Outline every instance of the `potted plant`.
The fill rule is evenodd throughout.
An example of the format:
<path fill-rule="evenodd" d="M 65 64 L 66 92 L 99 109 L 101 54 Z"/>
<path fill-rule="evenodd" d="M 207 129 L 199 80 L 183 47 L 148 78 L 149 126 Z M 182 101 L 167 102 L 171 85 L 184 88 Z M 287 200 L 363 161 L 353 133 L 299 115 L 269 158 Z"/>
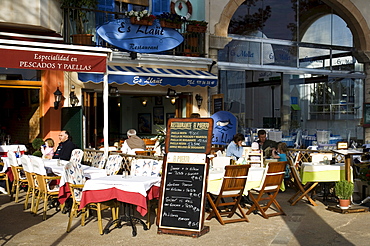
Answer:
<path fill-rule="evenodd" d="M 161 14 L 156 16 L 157 19 L 159 19 L 160 23 L 161 26 L 164 27 L 178 29 L 180 29 L 182 25 L 183 21 L 183 17 L 175 13 L 173 13 L 165 12 Z"/>
<path fill-rule="evenodd" d="M 354 190 L 354 184 L 351 182 L 346 180 L 342 180 L 335 183 L 335 193 L 339 200 L 339 204 L 340 208 L 344 209 L 348 209 L 350 205 L 350 200 Z"/>
<path fill-rule="evenodd" d="M 156 19 L 156 16 L 149 14 L 148 10 L 136 11 L 132 10 L 128 12 L 125 12 L 125 16 L 129 17 L 130 19 L 131 24 L 144 25 L 152 25 L 154 20 Z"/>
<path fill-rule="evenodd" d="M 187 33 L 188 32 L 205 33 L 206 32 L 208 23 L 204 21 L 193 20 L 189 20 L 191 21 L 188 21 L 186 29 Z"/>
<path fill-rule="evenodd" d="M 32 146 L 34 149 L 35 150 L 32 155 L 40 157 L 42 157 L 42 153 L 40 149 L 41 147 L 44 143 L 43 139 L 39 138 L 35 138 L 32 142 Z"/>
<path fill-rule="evenodd" d="M 72 37 L 73 43 L 80 44 L 86 44 L 91 45 L 92 41 L 93 34 L 89 34 L 85 29 L 85 25 L 89 20 L 87 15 L 87 11 L 84 9 L 92 9 L 92 10 L 96 8 L 98 4 L 98 0 L 61 0 L 61 7 L 69 11 L 69 15 L 71 20 L 75 23 L 76 33 Z"/>

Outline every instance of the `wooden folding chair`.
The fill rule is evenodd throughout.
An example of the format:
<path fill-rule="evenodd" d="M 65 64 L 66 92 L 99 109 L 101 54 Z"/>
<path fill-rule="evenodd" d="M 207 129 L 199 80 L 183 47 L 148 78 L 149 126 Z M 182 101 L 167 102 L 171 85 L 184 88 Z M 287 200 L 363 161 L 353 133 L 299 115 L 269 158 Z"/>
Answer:
<path fill-rule="evenodd" d="M 249 209 L 246 214 L 247 215 L 255 211 L 259 211 L 264 218 L 267 219 L 270 217 L 280 215 L 285 215 L 285 213 L 282 209 L 279 203 L 277 202 L 276 197 L 279 192 L 284 177 L 286 165 L 289 163 L 285 161 L 286 162 L 271 162 L 267 165 L 264 177 L 262 184 L 259 188 L 255 188 L 249 191 L 249 197 L 253 202 L 252 206 Z M 266 211 L 270 208 L 276 211 L 272 213 L 267 214 Z M 267 201 L 267 205 L 262 205 L 261 202 L 264 202 Z M 274 203 L 275 208 L 270 207 Z"/>
<path fill-rule="evenodd" d="M 240 203 L 243 193 L 245 186 L 250 165 L 226 165 L 225 168 L 225 172 L 222 184 L 219 193 L 207 193 L 207 198 L 210 204 L 211 208 L 210 215 L 205 219 L 209 220 L 215 216 L 222 225 L 229 223 L 243 221 L 249 222 L 241 207 Z M 238 214 L 240 218 L 223 220 L 224 215 L 227 215 L 227 218 L 231 218 L 235 213 L 238 208 L 241 215 Z"/>
<path fill-rule="evenodd" d="M 300 200 L 304 197 L 306 197 L 309 202 L 314 206 L 318 206 L 315 202 L 308 194 L 313 191 L 316 186 L 317 186 L 318 182 L 309 182 L 303 185 L 298 171 L 299 166 L 298 162 L 299 162 L 300 155 L 299 153 L 294 161 L 290 158 L 289 159 L 290 167 L 293 180 L 293 183 L 297 191 L 288 201 L 293 206 Z"/>

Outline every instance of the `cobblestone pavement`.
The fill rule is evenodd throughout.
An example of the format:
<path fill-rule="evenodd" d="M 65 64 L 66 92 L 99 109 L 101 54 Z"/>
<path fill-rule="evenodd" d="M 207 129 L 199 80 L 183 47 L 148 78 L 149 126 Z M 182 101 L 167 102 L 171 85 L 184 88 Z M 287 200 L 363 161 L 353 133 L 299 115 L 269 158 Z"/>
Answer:
<path fill-rule="evenodd" d="M 341 214 L 327 210 L 327 206 L 319 198 L 317 207 L 312 206 L 303 201 L 298 202 L 296 206 L 291 206 L 287 201 L 293 193 L 292 188 L 286 191 L 278 194 L 278 199 L 287 215 L 274 217 L 267 219 L 255 214 L 248 215 L 249 222 L 233 223 L 221 226 L 216 219 L 205 221 L 205 225 L 210 226 L 210 231 L 199 238 L 195 238 L 174 235 L 158 234 L 156 225 L 151 226 L 150 230 L 145 231 L 138 225 L 138 233 L 136 237 L 132 236 L 131 227 L 125 226 L 119 229 L 115 229 L 108 234 L 99 235 L 96 217 L 91 216 L 84 227 L 80 227 L 80 218 L 74 218 L 72 229 L 70 233 L 66 233 L 68 219 L 67 214 L 63 214 L 52 209 L 47 212 L 48 216 L 46 221 L 42 220 L 41 209 L 35 217 L 27 210 L 23 210 L 25 192 L 21 192 L 20 202 L 9 201 L 9 195 L 0 194 L 0 245 L 108 245 L 226 245 L 230 246 L 237 245 L 331 245 L 368 245 L 370 236 L 369 224 L 370 218 L 370 212 L 360 213 Z M 103 226 L 108 223 L 110 212 L 104 212 Z"/>

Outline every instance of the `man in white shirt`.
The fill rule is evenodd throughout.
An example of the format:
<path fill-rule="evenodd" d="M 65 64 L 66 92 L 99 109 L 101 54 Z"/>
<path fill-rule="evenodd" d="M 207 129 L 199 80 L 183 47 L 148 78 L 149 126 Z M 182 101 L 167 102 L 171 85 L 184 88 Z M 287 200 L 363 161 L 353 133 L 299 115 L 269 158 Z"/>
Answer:
<path fill-rule="evenodd" d="M 141 138 L 136 135 L 136 130 L 134 129 L 129 129 L 127 132 L 128 140 L 127 138 L 123 144 L 121 149 L 122 153 L 127 154 L 135 155 L 135 151 L 144 151 L 146 148 L 146 146 L 144 142 Z"/>

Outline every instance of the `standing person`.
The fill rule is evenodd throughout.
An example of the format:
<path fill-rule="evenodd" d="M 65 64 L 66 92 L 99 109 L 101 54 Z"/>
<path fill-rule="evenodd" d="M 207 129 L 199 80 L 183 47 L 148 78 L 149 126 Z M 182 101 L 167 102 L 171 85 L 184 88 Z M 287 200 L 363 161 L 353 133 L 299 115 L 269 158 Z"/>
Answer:
<path fill-rule="evenodd" d="M 64 130 L 60 132 L 59 136 L 60 142 L 54 154 L 53 159 L 67 160 L 68 161 L 70 160 L 72 151 L 78 147 L 72 142 L 72 139 L 69 132 Z"/>
<path fill-rule="evenodd" d="M 234 135 L 233 140 L 227 147 L 226 152 L 226 156 L 230 156 L 233 160 L 238 160 L 243 154 L 243 149 L 242 144 L 245 139 L 244 135 L 240 133 L 238 133 Z"/>
<path fill-rule="evenodd" d="M 47 159 L 52 159 L 54 154 L 54 143 L 53 139 L 49 138 L 45 140 L 45 145 L 41 146 L 42 158 Z"/>
<path fill-rule="evenodd" d="M 277 142 L 273 141 L 274 140 L 269 140 L 267 139 L 267 135 L 265 130 L 259 130 L 257 134 L 258 134 L 258 138 L 257 142 L 259 143 L 260 147 L 260 149 L 265 150 L 269 147 L 272 148 L 277 149 Z"/>
<path fill-rule="evenodd" d="M 134 129 L 130 129 L 127 131 L 127 135 L 128 139 L 126 139 L 122 145 L 121 152 L 122 150 L 122 153 L 135 155 L 135 151 L 144 151 L 146 148 L 146 146 L 144 142 L 141 138 L 136 135 L 136 130 Z"/>

